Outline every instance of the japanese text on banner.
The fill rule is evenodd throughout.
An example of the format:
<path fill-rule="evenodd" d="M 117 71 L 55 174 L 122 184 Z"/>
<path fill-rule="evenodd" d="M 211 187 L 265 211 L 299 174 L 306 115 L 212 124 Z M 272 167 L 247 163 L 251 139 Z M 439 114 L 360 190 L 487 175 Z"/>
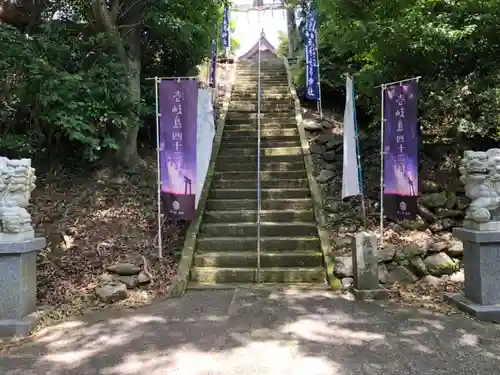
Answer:
<path fill-rule="evenodd" d="M 211 87 L 215 87 L 216 68 L 217 60 L 217 40 L 213 38 L 212 43 L 212 53 L 210 65 L 209 82 L 209 86 Z"/>
<path fill-rule="evenodd" d="M 227 5 L 224 9 L 223 21 L 222 28 L 222 40 L 223 48 L 228 48 L 229 46 L 229 8 Z"/>
<path fill-rule="evenodd" d="M 320 94 L 319 90 L 318 69 L 318 59 L 316 47 L 316 12 L 312 12 L 308 14 L 306 21 L 305 36 L 306 74 L 306 82 L 307 90 L 306 95 L 309 100 L 319 100 Z"/>
<path fill-rule="evenodd" d="M 386 203 L 386 210 L 387 216 L 393 219 L 401 219 L 411 220 L 415 219 L 417 210 L 416 201 L 418 194 L 418 126 L 417 122 L 418 100 L 418 87 L 415 81 L 390 86 L 384 89 L 385 120 L 384 143 L 384 199 Z"/>
<path fill-rule="evenodd" d="M 160 108 L 160 169 L 161 189 L 163 200 L 168 216 L 178 219 L 190 220 L 194 217 L 195 207 L 195 198 L 194 187 L 196 183 L 196 160 L 198 83 L 194 80 L 167 80 L 160 82 L 159 104 Z"/>

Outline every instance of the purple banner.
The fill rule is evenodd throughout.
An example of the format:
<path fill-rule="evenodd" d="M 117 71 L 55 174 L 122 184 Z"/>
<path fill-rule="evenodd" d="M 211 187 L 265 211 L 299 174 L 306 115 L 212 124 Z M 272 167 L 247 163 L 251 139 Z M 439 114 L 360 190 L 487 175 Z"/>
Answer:
<path fill-rule="evenodd" d="M 418 83 L 414 81 L 385 87 L 384 94 L 385 133 L 384 138 L 384 206 L 387 217 L 396 220 L 415 220 L 417 211 L 418 183 L 418 167 L 419 163 L 418 156 L 418 126 L 417 122 L 418 108 Z"/>
<path fill-rule="evenodd" d="M 318 75 L 319 64 L 317 50 L 317 46 L 316 15 L 316 11 L 312 11 L 306 16 L 305 35 L 305 46 L 306 68 L 306 88 L 307 86 L 306 97 L 310 100 L 320 100 L 319 73 Z"/>
<path fill-rule="evenodd" d="M 211 87 L 215 87 L 216 70 L 217 60 L 217 48 L 218 28 L 216 24 L 216 38 L 212 39 L 211 60 L 210 64 L 209 81 L 209 86 Z"/>
<path fill-rule="evenodd" d="M 221 35 L 223 48 L 229 48 L 230 39 L 229 34 L 230 15 L 230 11 L 228 6 L 225 6 L 224 10 L 222 27 L 222 31 Z"/>
<path fill-rule="evenodd" d="M 160 168 L 161 190 L 167 216 L 175 219 L 190 220 L 194 219 L 195 213 L 196 160 L 198 84 L 197 80 L 165 80 L 160 82 L 159 91 L 160 131 Z"/>

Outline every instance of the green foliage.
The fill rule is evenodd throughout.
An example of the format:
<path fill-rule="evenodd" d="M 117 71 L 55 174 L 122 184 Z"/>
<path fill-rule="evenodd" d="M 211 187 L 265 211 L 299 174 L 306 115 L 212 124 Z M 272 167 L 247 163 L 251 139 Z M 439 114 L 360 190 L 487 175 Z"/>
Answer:
<path fill-rule="evenodd" d="M 280 56 L 288 56 L 288 48 L 289 50 L 288 41 L 288 37 L 287 33 L 280 31 L 278 33 L 278 41 L 279 41 L 277 49 L 277 55 Z"/>
<path fill-rule="evenodd" d="M 127 126 L 126 119 L 123 115 L 130 106 L 124 88 L 126 81 L 122 66 L 114 59 L 112 54 L 105 53 L 107 44 L 106 39 L 98 36 L 78 42 L 81 32 L 60 24 L 46 25 L 44 33 L 30 37 L 25 36 L 12 27 L 0 24 L 0 70 L 2 75 L 0 97 L 3 103 L 0 109 L 0 150 L 11 155 L 36 157 L 42 154 L 50 156 L 56 151 L 60 154 L 66 155 L 77 152 L 90 160 L 95 160 L 103 149 L 116 148 L 111 129 L 119 129 Z"/>
<path fill-rule="evenodd" d="M 499 139 L 500 102 L 499 73 L 497 67 L 500 56 L 500 23 L 500 2 L 492 0 L 467 0 L 459 1 L 437 0 L 318 0 L 316 5 L 319 13 L 319 52 L 321 67 L 322 86 L 326 90 L 342 90 L 344 83 L 341 73 L 348 72 L 353 74 L 357 83 L 358 104 L 363 104 L 365 110 L 376 118 L 379 110 L 380 90 L 373 88 L 382 83 L 422 75 L 420 83 L 422 92 L 420 107 L 421 122 L 424 132 L 443 135 L 486 136 Z"/>
<path fill-rule="evenodd" d="M 12 17 L 10 25 L 0 22 L 0 155 L 65 159 L 75 156 L 82 160 L 94 161 L 109 151 L 116 151 L 120 146 L 120 136 L 139 123 L 147 130 L 154 122 L 154 85 L 144 78 L 156 76 L 180 76 L 196 74 L 196 67 L 211 54 L 211 40 L 215 35 L 215 24 L 222 19 L 224 2 L 203 0 L 175 1 L 118 0 L 119 5 L 115 31 L 110 30 L 89 8 L 89 1 L 63 0 L 47 2 L 41 21 L 27 30 L 25 23 L 16 23 L 17 17 Z M 133 95 L 134 86 L 130 62 L 123 57 L 139 52 L 141 80 L 141 99 Z M 151 131 L 140 132 L 147 142 L 156 139 Z M 138 29 L 139 42 L 133 45 L 133 29 Z M 18 10 L 23 15 L 23 2 Z M 57 10 L 59 19 L 52 19 Z"/>
<path fill-rule="evenodd" d="M 234 54 L 240 47 L 240 42 L 236 38 L 232 37 L 230 39 L 230 43 L 229 50 L 230 48 L 230 53 Z M 229 26 L 232 33 L 234 33 L 234 32 L 236 28 L 236 22 L 235 18 L 231 17 Z M 220 41 L 220 45 L 222 45 L 222 41 Z"/>

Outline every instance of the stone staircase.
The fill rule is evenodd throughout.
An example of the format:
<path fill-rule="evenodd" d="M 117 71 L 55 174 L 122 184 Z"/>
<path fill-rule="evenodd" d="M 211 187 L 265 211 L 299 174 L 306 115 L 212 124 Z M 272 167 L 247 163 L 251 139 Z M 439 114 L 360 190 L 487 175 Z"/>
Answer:
<path fill-rule="evenodd" d="M 261 64 L 261 208 L 261 283 L 323 283 L 325 279 L 323 257 L 317 232 L 301 145 L 296 123 L 293 102 L 289 89 L 286 70 L 282 61 L 277 60 Z M 238 62 L 235 82 L 213 180 L 197 240 L 195 255 L 190 276 L 190 288 L 257 282 L 257 66 Z"/>

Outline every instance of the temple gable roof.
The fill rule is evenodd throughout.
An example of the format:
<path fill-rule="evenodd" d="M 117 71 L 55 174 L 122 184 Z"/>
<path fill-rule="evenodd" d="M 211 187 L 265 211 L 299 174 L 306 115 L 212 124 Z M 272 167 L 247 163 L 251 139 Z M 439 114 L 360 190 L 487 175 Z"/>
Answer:
<path fill-rule="evenodd" d="M 263 30 L 262 31 L 260 37 L 260 38 L 254 46 L 250 48 L 247 52 L 240 56 L 240 59 L 249 59 L 251 58 L 258 53 L 259 47 L 259 40 L 260 42 L 260 49 L 261 53 L 264 51 L 269 51 L 273 55 L 276 57 L 277 53 L 275 48 L 267 39 Z"/>

